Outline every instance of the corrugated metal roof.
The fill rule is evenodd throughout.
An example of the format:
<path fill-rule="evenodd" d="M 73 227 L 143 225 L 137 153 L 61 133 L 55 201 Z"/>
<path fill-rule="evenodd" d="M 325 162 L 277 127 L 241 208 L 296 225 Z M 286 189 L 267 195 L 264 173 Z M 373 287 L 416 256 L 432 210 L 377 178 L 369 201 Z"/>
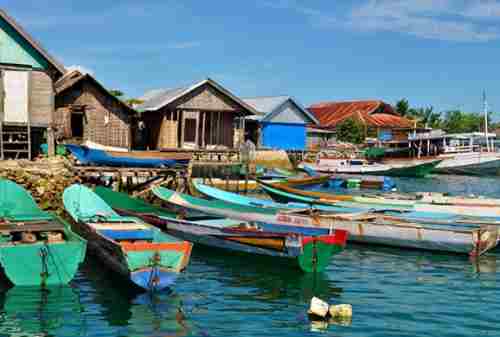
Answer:
<path fill-rule="evenodd" d="M 259 97 L 243 98 L 243 102 L 244 101 L 251 106 L 257 111 L 259 116 L 252 116 L 248 119 L 255 120 L 268 120 L 275 116 L 276 114 L 280 112 L 280 108 L 288 101 L 290 101 L 306 116 L 315 123 L 318 123 L 318 121 L 314 115 L 295 100 L 292 96 L 283 95 L 281 96 L 263 96 Z"/>
<path fill-rule="evenodd" d="M 398 115 L 390 105 L 382 101 L 374 100 L 368 101 L 357 101 L 335 102 L 324 102 L 311 105 L 308 109 L 316 116 L 319 121 L 321 126 L 328 127 L 334 127 L 339 123 L 349 118 L 354 118 L 368 125 L 380 127 L 403 128 L 410 128 L 414 126 L 414 122 Z"/>
<path fill-rule="evenodd" d="M 216 82 L 209 78 L 208 78 L 190 86 L 172 89 L 156 89 L 145 94 L 144 97 L 148 98 L 146 101 L 135 108 L 139 111 L 153 111 L 158 110 L 163 107 L 186 95 L 200 87 L 206 84 L 211 86 L 234 101 L 244 109 L 249 114 L 259 114 L 255 109 L 233 94 Z"/>
<path fill-rule="evenodd" d="M 243 101 L 252 106 L 261 115 L 266 115 L 271 113 L 285 102 L 291 98 L 288 96 L 265 96 L 261 97 L 243 98 Z"/>

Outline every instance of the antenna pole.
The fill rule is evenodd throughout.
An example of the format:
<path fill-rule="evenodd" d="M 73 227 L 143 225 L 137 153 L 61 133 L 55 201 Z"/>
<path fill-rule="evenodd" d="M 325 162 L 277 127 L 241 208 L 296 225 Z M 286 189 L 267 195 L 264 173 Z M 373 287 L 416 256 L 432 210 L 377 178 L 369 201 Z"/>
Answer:
<path fill-rule="evenodd" d="M 485 136 L 487 148 L 487 152 L 490 152 L 490 146 L 488 138 L 488 106 L 486 98 L 486 94 L 484 90 L 483 92 L 483 96 L 484 114 L 485 132 Z"/>

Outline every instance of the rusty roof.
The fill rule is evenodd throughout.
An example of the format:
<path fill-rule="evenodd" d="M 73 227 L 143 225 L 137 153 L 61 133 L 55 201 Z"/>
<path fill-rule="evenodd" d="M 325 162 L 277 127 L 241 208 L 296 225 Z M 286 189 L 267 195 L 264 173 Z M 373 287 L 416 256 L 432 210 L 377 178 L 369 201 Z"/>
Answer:
<path fill-rule="evenodd" d="M 326 127 L 334 127 L 339 123 L 349 118 L 353 118 L 369 126 L 393 128 L 413 128 L 414 122 L 397 114 L 391 105 L 379 100 L 368 100 L 366 101 L 325 102 L 311 105 L 308 109 L 313 113 L 319 121 L 321 126 Z"/>

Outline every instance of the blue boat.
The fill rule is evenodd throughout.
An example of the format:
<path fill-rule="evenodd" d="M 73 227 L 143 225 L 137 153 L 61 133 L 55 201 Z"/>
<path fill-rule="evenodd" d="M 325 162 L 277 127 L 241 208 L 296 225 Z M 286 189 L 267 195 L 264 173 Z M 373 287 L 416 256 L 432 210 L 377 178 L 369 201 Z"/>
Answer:
<path fill-rule="evenodd" d="M 132 151 L 128 152 L 108 151 L 98 149 L 94 149 L 81 145 L 68 144 L 66 147 L 76 158 L 82 165 L 110 166 L 113 167 L 133 167 L 156 168 L 167 168 L 179 165 L 187 165 L 191 158 L 191 154 L 177 153 L 165 153 L 157 151 Z"/>

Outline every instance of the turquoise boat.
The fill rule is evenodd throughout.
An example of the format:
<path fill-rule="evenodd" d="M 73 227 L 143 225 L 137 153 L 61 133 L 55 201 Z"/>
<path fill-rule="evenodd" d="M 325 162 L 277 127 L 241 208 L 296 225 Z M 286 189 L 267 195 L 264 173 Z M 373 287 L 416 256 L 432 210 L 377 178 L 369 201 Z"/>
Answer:
<path fill-rule="evenodd" d="M 302 210 L 306 209 L 333 212 L 359 212 L 363 210 L 363 208 L 350 207 L 353 205 L 345 202 L 341 202 L 337 205 L 314 205 L 310 203 L 302 202 L 294 202 L 280 203 L 272 200 L 246 196 L 240 194 L 229 192 L 203 184 L 199 181 L 193 180 L 192 185 L 196 190 L 196 191 L 209 198 L 223 201 L 244 206 L 270 208 L 285 210 Z"/>
<path fill-rule="evenodd" d="M 188 264 L 193 244 L 178 239 L 167 234 L 137 218 L 120 216 L 103 200 L 91 190 L 84 186 L 76 184 L 69 187 L 63 192 L 63 201 L 66 209 L 75 222 L 74 226 L 80 234 L 88 240 L 89 248 L 101 261 L 105 265 L 118 275 L 130 281 L 141 289 L 149 291 L 159 291 L 172 285 L 180 272 L 184 270 Z"/>
<path fill-rule="evenodd" d="M 44 287 L 67 284 L 74 278 L 80 263 L 84 261 L 86 250 L 86 241 L 72 231 L 68 223 L 54 215 L 43 211 L 39 208 L 31 195 L 24 188 L 9 180 L 0 179 L 0 264 L 2 268 L 2 273 L 14 286 L 39 286 Z"/>

